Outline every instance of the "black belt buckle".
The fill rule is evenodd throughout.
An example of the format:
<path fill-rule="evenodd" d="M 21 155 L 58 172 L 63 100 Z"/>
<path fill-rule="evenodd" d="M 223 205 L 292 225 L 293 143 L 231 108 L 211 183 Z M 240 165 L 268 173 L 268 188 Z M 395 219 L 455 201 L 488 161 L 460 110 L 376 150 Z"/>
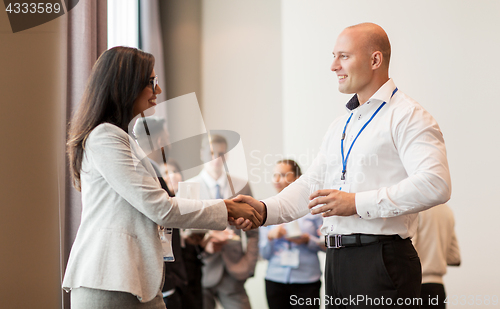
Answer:
<path fill-rule="evenodd" d="M 346 246 L 342 245 L 342 236 L 344 235 L 336 234 L 334 235 L 327 235 L 325 238 L 325 245 L 328 249 L 329 248 L 337 249 L 342 248 Z M 332 242 L 333 239 L 333 244 Z"/>

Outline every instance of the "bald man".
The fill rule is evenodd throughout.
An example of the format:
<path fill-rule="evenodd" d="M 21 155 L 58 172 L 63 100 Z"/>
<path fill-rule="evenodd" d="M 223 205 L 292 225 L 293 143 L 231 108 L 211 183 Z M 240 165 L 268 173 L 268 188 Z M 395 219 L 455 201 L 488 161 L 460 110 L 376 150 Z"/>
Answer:
<path fill-rule="evenodd" d="M 326 295 L 323 301 L 327 308 L 418 308 L 421 303 L 420 299 L 421 267 L 419 258 L 410 240 L 417 228 L 417 213 L 447 201 L 451 193 L 451 184 L 444 140 L 437 122 L 424 108 L 397 88 L 395 83 L 389 76 L 389 67 L 391 48 L 387 34 L 380 26 L 370 23 L 365 23 L 346 28 L 339 35 L 333 50 L 333 62 L 330 69 L 338 76 L 339 92 L 354 95 L 346 105 L 348 113 L 335 119 L 326 133 L 318 156 L 304 175 L 276 196 L 260 202 L 245 196 L 240 196 L 236 199 L 251 204 L 266 218 L 265 225 L 269 225 L 292 221 L 310 212 L 324 217 L 322 231 L 328 248 L 325 271 Z M 322 187 L 321 191 L 309 192 L 318 182 Z M 237 221 L 241 227 L 248 228 L 245 223 Z"/>

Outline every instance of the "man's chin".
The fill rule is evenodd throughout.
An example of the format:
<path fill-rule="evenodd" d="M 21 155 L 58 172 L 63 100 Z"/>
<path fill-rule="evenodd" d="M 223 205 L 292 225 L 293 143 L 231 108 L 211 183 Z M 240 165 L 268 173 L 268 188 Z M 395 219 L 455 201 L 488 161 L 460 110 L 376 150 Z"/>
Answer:
<path fill-rule="evenodd" d="M 339 85 L 338 89 L 340 93 L 347 94 L 353 94 L 356 92 L 352 91 L 346 87 L 342 87 Z"/>

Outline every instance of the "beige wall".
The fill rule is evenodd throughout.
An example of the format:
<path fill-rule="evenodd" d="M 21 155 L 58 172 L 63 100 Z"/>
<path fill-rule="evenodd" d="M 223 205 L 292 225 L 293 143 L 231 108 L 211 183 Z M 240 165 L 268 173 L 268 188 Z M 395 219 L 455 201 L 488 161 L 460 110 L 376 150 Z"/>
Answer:
<path fill-rule="evenodd" d="M 255 198 L 262 199 L 276 194 L 271 182 L 272 169 L 277 159 L 284 155 L 283 150 L 282 79 L 281 0 L 260 0 L 244 1 L 222 0 L 204 0 L 203 4 L 202 19 L 202 111 L 207 129 L 216 129 L 231 130 L 240 134 L 246 158 L 248 177 Z M 248 279 L 245 286 L 253 308 L 268 308 L 265 294 L 264 277 L 267 267 L 265 262 L 258 262 L 255 277 Z"/>
<path fill-rule="evenodd" d="M 216 129 L 231 130 L 240 134 L 246 157 L 249 180 L 255 196 L 262 199 L 275 193 L 271 183 L 271 172 L 277 155 L 283 155 L 282 106 L 281 10 L 281 1 L 265 0 L 241 1 L 223 0 L 213 1 L 207 0 L 203 2 L 202 25 L 202 111 L 207 129 Z"/>
<path fill-rule="evenodd" d="M 61 303 L 61 284 L 59 258 L 59 240 L 58 151 L 57 141 L 61 138 L 60 130 L 63 113 L 60 109 L 62 102 L 61 80 L 62 76 L 60 45 L 62 17 L 41 26 L 14 34 L 12 33 L 6 12 L 2 10 L 0 15 L 0 193 L 0 297 L 3 308 L 59 308 Z"/>
<path fill-rule="evenodd" d="M 166 99 L 171 99 L 194 92 L 200 107 L 198 109 L 193 105 L 174 104 L 170 102 L 167 107 L 168 127 L 170 135 L 173 140 L 178 140 L 181 136 L 185 138 L 190 137 L 184 132 L 196 132 L 196 134 L 204 132 L 203 125 L 196 116 L 188 117 L 193 115 L 191 108 L 195 107 L 197 116 L 203 103 L 201 92 L 201 17 L 202 4 L 201 0 L 178 0 L 174 1 L 160 1 L 160 9 L 162 30 L 165 74 L 165 83 Z M 170 157 L 176 159 L 182 167 L 186 157 L 184 151 L 198 156 L 199 149 L 193 144 L 186 144 L 181 153 L 177 147 L 171 150 Z M 201 169 L 200 167 L 183 171 L 184 179 L 188 179 L 197 175 Z"/>

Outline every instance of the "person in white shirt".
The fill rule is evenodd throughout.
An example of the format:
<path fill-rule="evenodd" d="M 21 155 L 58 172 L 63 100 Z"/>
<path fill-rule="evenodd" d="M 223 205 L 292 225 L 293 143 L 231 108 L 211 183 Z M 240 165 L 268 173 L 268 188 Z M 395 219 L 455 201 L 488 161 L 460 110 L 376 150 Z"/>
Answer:
<path fill-rule="evenodd" d="M 393 305 L 404 305 L 409 308 L 419 308 L 421 273 L 420 261 L 410 239 L 416 233 L 418 212 L 445 202 L 450 198 L 451 184 L 444 140 L 437 122 L 424 108 L 397 88 L 393 80 L 389 76 L 390 44 L 387 34 L 380 26 L 370 23 L 364 23 L 346 28 L 338 37 L 333 52 L 334 59 L 330 69 L 338 76 L 339 92 L 355 94 L 346 105 L 348 113 L 335 119 L 325 135 L 319 154 L 307 172 L 278 195 L 259 202 L 249 197 L 239 196 L 235 201 L 245 201 L 254 206 L 264 217 L 265 225 L 277 224 L 294 220 L 308 213 L 323 214 L 324 222 L 322 229 L 328 247 L 325 271 L 325 304 L 327 308 L 352 308 L 362 306 L 369 308 L 389 307 Z M 318 182 L 324 189 L 309 192 Z M 246 223 L 239 222 L 234 223 L 247 230 Z"/>
<path fill-rule="evenodd" d="M 243 232 L 230 227 L 223 232 L 215 231 L 210 231 L 206 237 L 208 242 L 204 244 L 205 251 L 202 255 L 204 264 L 202 280 L 203 290 L 203 309 L 215 309 L 217 299 L 225 309 L 250 309 L 250 302 L 244 287 L 245 282 L 249 277 L 253 276 L 258 257 L 259 230 L 254 230 Z M 187 181 L 200 183 L 200 197 L 204 199 L 231 198 L 239 194 L 251 195 L 252 192 L 248 183 L 242 179 L 228 175 L 225 171 L 223 159 L 227 160 L 228 144 L 226 138 L 220 135 L 214 134 L 208 143 L 208 139 L 203 140 L 201 150 L 201 159 L 205 162 L 203 170 L 195 177 Z"/>
<path fill-rule="evenodd" d="M 446 296 L 445 289 L 443 283 L 443 277 L 447 271 L 447 266 L 459 266 L 461 262 L 460 252 L 454 227 L 455 223 L 453 212 L 447 204 L 443 204 L 419 213 L 418 218 L 418 229 L 416 234 L 412 241 L 419 255 L 422 266 L 422 280 L 421 297 L 423 301 L 422 309 L 430 308 L 441 309 L 447 308 L 445 302 Z"/>

